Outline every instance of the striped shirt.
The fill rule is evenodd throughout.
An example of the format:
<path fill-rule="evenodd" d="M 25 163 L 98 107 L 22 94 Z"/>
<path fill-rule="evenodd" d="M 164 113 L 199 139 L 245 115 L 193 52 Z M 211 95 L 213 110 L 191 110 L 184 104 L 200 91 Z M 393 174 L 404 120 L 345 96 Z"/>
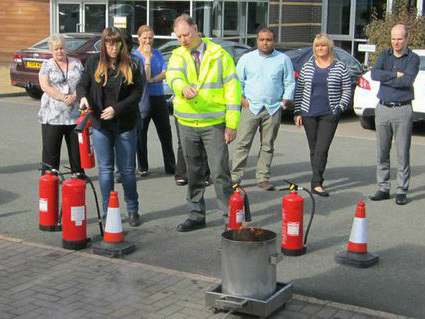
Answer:
<path fill-rule="evenodd" d="M 336 61 L 334 65 L 330 68 L 327 80 L 329 107 L 333 114 L 338 114 L 347 109 L 349 106 L 351 98 L 351 79 L 347 69 L 344 63 L 340 61 Z M 315 70 L 314 65 L 314 57 L 313 57 L 305 63 L 300 72 L 295 92 L 295 115 L 300 115 L 302 110 L 303 112 L 308 113 L 311 106 L 311 102 L 312 82 Z"/>

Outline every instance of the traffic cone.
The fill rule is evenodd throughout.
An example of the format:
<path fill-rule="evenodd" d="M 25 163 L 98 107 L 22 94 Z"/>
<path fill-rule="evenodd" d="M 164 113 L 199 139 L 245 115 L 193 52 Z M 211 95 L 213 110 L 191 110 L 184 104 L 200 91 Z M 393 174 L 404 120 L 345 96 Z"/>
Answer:
<path fill-rule="evenodd" d="M 362 201 L 358 201 L 357 207 L 349 240 L 346 251 L 343 251 L 335 255 L 335 261 L 341 264 L 345 264 L 353 266 L 359 268 L 367 268 L 376 264 L 379 260 L 379 256 L 373 253 L 369 253 L 367 247 L 367 224 L 365 208 L 365 203 Z"/>
<path fill-rule="evenodd" d="M 118 195 L 116 191 L 111 191 L 110 195 L 107 215 L 105 228 L 104 233 L 103 241 L 93 244 L 93 253 L 105 256 L 112 257 L 119 257 L 123 255 L 129 254 L 135 251 L 135 244 L 125 241 L 120 212 L 119 207 Z"/>

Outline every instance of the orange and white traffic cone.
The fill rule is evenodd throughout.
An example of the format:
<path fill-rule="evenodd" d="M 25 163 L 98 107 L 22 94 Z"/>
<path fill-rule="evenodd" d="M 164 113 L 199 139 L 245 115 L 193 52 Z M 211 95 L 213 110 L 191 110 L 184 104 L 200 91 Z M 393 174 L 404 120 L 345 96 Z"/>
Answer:
<path fill-rule="evenodd" d="M 116 191 L 111 191 L 110 195 L 107 215 L 105 228 L 104 233 L 103 241 L 93 244 L 93 253 L 110 257 L 119 257 L 134 252 L 135 248 L 135 244 L 125 241 L 120 212 L 119 207 L 118 195 Z"/>
<path fill-rule="evenodd" d="M 365 208 L 365 203 L 362 201 L 358 201 L 352 228 L 346 251 L 343 251 L 337 254 L 335 257 L 336 262 L 353 266 L 359 268 L 367 268 L 376 264 L 379 260 L 379 256 L 373 253 L 369 253 L 367 247 L 367 222 Z"/>

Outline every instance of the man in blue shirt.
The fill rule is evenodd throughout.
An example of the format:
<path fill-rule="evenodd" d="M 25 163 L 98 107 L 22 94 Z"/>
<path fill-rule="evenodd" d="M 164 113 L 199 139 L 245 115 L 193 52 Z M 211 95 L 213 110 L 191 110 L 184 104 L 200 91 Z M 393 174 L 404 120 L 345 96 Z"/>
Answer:
<path fill-rule="evenodd" d="M 406 194 L 409 186 L 410 174 L 410 151 L 413 114 L 411 102 L 414 98 L 413 83 L 419 71 L 419 57 L 407 47 L 407 35 L 406 25 L 398 24 L 391 29 L 391 49 L 384 50 L 379 56 L 371 72 L 372 79 L 381 83 L 377 96 L 380 100 L 375 111 L 375 117 L 377 140 L 377 169 L 378 191 L 369 198 L 375 201 L 390 199 L 390 152 L 393 135 L 397 151 L 398 165 L 397 180 L 398 184 L 395 201 L 399 206 L 408 203 Z"/>
<path fill-rule="evenodd" d="M 295 85 L 293 66 L 288 56 L 274 49 L 275 42 L 273 29 L 263 28 L 257 33 L 257 49 L 242 56 L 237 65 L 237 73 L 242 89 L 242 111 L 238 130 L 231 174 L 233 183 L 242 181 L 248 156 L 255 134 L 259 129 L 261 145 L 258 157 L 256 177 L 258 187 L 268 191 L 274 190 L 274 186 L 269 181 L 271 174 L 270 169 L 274 151 L 274 145 L 280 125 L 281 113 L 289 101 L 293 100 Z"/>

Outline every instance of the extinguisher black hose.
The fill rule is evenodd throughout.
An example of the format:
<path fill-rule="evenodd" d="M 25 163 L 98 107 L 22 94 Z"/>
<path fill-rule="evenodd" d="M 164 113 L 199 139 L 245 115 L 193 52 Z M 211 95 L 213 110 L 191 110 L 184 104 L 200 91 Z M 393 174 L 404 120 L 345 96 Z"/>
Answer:
<path fill-rule="evenodd" d="M 92 114 L 88 112 L 88 113 L 85 114 L 82 121 L 74 128 L 74 131 L 77 133 L 81 133 L 83 132 L 86 125 L 86 123 L 91 116 L 92 118 Z"/>
<path fill-rule="evenodd" d="M 252 220 L 251 217 L 250 207 L 248 195 L 245 192 L 244 197 L 244 204 L 245 216 L 245 220 L 246 222 L 250 222 Z"/>
<path fill-rule="evenodd" d="M 94 195 L 97 212 L 98 218 L 98 222 L 101 236 L 103 239 L 103 229 L 102 220 L 100 212 L 100 208 L 99 206 L 97 194 L 94 186 L 91 180 L 88 176 L 84 174 L 83 177 L 87 180 L 91 187 Z"/>
<path fill-rule="evenodd" d="M 307 242 L 308 235 L 310 230 L 315 212 L 315 201 L 314 197 L 311 192 L 307 189 L 300 187 L 299 190 L 302 190 L 306 192 L 309 196 L 312 202 L 312 206 L 310 218 L 307 226 L 306 231 L 304 238 L 304 246 L 306 246 Z"/>

